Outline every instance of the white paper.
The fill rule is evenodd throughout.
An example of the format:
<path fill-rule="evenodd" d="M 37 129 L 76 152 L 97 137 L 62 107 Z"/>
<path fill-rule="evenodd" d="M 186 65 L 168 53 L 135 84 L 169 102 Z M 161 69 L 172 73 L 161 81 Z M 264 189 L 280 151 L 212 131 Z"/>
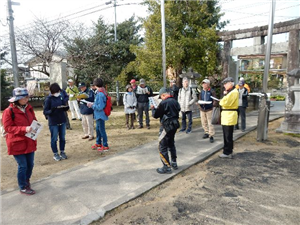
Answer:
<path fill-rule="evenodd" d="M 25 136 L 32 139 L 32 140 L 36 140 L 38 135 L 41 131 L 43 127 L 41 123 L 40 123 L 35 120 L 33 120 L 31 125 L 32 129 L 32 131 L 28 133 L 25 134 Z"/>
<path fill-rule="evenodd" d="M 153 105 L 155 109 L 157 108 L 160 102 L 159 103 L 158 98 L 153 97 L 149 97 L 150 105 Z"/>
<path fill-rule="evenodd" d="M 79 101 L 85 103 L 87 103 L 85 104 L 92 103 L 94 102 L 90 102 L 84 99 L 83 99 Z"/>
<path fill-rule="evenodd" d="M 213 102 L 211 101 L 207 101 L 199 100 L 198 103 L 201 104 L 211 104 Z"/>
<path fill-rule="evenodd" d="M 218 101 L 219 101 L 221 100 L 212 96 L 211 97 L 212 99 Z"/>

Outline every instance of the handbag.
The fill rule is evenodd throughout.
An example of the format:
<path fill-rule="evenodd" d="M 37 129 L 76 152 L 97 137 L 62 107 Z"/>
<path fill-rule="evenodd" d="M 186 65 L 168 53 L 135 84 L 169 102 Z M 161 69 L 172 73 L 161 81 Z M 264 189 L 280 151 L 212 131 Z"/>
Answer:
<path fill-rule="evenodd" d="M 216 125 L 220 125 L 221 123 L 221 110 L 220 106 L 216 106 L 218 107 L 214 107 L 213 110 L 212 115 L 211 124 Z"/>

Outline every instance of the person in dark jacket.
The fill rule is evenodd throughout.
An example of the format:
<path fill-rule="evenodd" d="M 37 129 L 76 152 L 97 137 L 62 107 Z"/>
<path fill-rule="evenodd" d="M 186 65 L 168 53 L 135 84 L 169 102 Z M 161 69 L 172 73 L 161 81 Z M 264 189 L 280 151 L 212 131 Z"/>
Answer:
<path fill-rule="evenodd" d="M 37 145 L 37 141 L 27 137 L 25 134 L 32 131 L 31 124 L 33 120 L 37 120 L 32 106 L 28 104 L 29 97 L 27 89 L 23 88 L 15 88 L 13 91 L 13 97 L 9 99 L 10 104 L 9 107 L 4 110 L 3 114 L 2 121 L 6 135 L 5 135 L 8 153 L 8 155 L 13 155 L 18 165 L 18 174 L 17 172 L 18 184 L 20 189 L 20 193 L 28 195 L 32 195 L 35 194 L 35 191 L 31 189 L 30 180 L 32 173 L 34 165 L 34 157 Z"/>
<path fill-rule="evenodd" d="M 175 80 L 170 80 L 170 85 L 169 90 L 170 88 L 170 93 L 177 102 L 178 100 L 179 87 L 176 86 L 176 80 L 174 79 Z"/>
<path fill-rule="evenodd" d="M 68 96 L 66 92 L 60 88 L 60 86 L 56 83 L 50 84 L 50 95 L 46 98 L 43 112 L 48 118 L 48 123 L 51 135 L 51 148 L 54 154 L 53 158 L 55 161 L 59 161 L 63 159 L 67 159 L 67 155 L 65 153 L 65 146 L 66 124 L 66 117 L 65 112 L 70 108 L 67 104 L 68 100 Z M 59 140 L 60 156 L 58 153 L 57 142 L 59 136 Z"/>
<path fill-rule="evenodd" d="M 149 99 L 147 99 L 153 95 L 152 89 L 148 86 L 146 84 L 144 79 L 140 79 L 140 83 L 135 93 L 136 93 L 137 101 L 137 105 L 139 121 L 139 129 L 143 128 L 143 113 L 145 110 L 146 120 L 146 125 L 149 130 L 150 128 L 149 107 Z"/>
<path fill-rule="evenodd" d="M 94 122 L 93 115 L 94 111 L 91 107 L 90 109 L 87 105 L 87 102 L 94 102 L 94 92 L 86 87 L 85 83 L 81 82 L 78 86 L 80 90 L 80 92 L 78 96 L 77 97 L 78 102 L 79 100 L 79 105 L 82 121 L 82 125 L 84 134 L 81 139 L 87 139 L 91 142 L 94 138 Z"/>
<path fill-rule="evenodd" d="M 160 139 L 159 146 L 161 160 L 163 164 L 163 167 L 157 169 L 157 172 L 161 174 L 170 173 L 172 172 L 171 167 L 176 170 L 178 169 L 177 160 L 177 156 L 174 138 L 176 132 L 179 127 L 179 123 L 178 118 L 179 118 L 180 106 L 178 102 L 170 95 L 170 91 L 163 87 L 159 90 L 159 95 L 162 100 L 159 104 L 156 110 L 153 105 L 151 105 L 152 113 L 153 118 L 159 118 L 164 130 L 161 135 L 159 139 Z M 170 151 L 171 155 L 171 163 L 169 159 L 168 150 Z"/>
<path fill-rule="evenodd" d="M 238 115 L 237 124 L 235 125 L 235 129 L 239 129 L 239 116 L 241 116 L 241 128 L 242 132 L 245 132 L 246 126 L 246 109 L 248 106 L 248 98 L 247 100 L 248 94 L 248 89 L 244 87 L 244 81 L 239 81 L 238 86 L 240 88 L 236 89 L 239 91 L 239 100 Z"/>
<path fill-rule="evenodd" d="M 211 143 L 215 142 L 213 137 L 215 133 L 214 125 L 211 122 L 212 118 L 213 106 L 217 106 L 217 102 L 211 98 L 212 96 L 216 98 L 216 94 L 214 90 L 210 88 L 210 80 L 206 79 L 205 78 L 202 82 L 202 86 L 203 88 L 200 93 L 199 96 L 200 104 L 199 102 L 200 109 L 200 113 L 202 128 L 203 126 L 204 132 L 203 139 L 209 138 Z M 212 102 L 208 104 L 206 103 L 201 105 L 201 101 L 210 102 Z"/>

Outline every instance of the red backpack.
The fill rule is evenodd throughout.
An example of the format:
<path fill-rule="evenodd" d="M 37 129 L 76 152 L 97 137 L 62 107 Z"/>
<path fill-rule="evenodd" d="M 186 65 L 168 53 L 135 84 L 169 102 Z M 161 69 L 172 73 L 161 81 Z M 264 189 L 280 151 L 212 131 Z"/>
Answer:
<path fill-rule="evenodd" d="M 109 96 L 105 93 L 101 91 L 106 97 L 106 104 L 104 109 L 103 110 L 106 116 L 110 116 L 111 112 L 113 109 L 112 105 L 111 96 Z"/>

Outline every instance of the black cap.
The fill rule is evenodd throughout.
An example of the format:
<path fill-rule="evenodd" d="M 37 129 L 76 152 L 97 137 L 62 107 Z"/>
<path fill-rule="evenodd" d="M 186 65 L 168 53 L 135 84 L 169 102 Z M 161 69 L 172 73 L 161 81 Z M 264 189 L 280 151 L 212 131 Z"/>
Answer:
<path fill-rule="evenodd" d="M 79 83 L 78 87 L 81 88 L 81 87 L 85 87 L 86 86 L 84 82 L 80 82 L 82 83 Z"/>
<path fill-rule="evenodd" d="M 234 79 L 232 77 L 228 77 L 226 78 L 221 82 L 224 84 L 225 84 L 229 82 L 234 82 Z"/>

